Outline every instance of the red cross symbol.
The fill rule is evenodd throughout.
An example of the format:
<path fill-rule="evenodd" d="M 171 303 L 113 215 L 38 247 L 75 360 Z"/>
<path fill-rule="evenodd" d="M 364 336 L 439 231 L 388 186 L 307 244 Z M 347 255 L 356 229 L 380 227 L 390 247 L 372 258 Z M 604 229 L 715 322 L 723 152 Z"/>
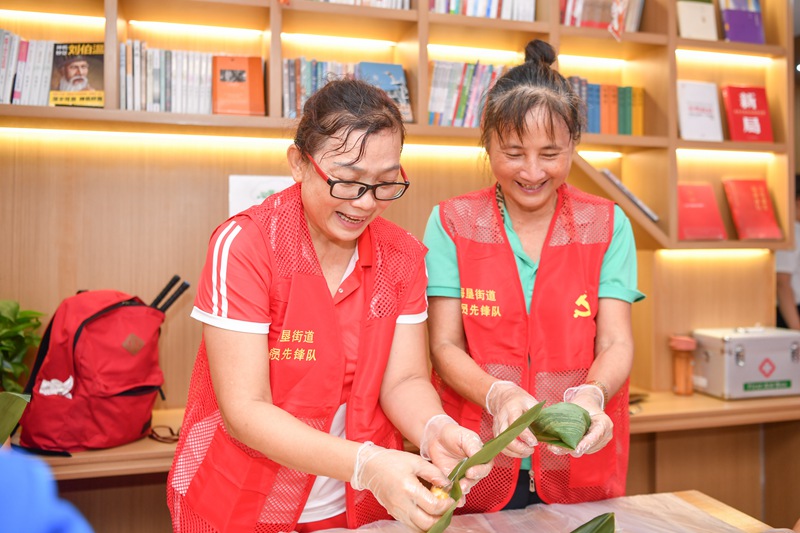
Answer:
<path fill-rule="evenodd" d="M 767 378 L 769 378 L 775 370 L 776 368 L 773 362 L 769 358 L 765 358 L 759 366 L 760 372 Z"/>

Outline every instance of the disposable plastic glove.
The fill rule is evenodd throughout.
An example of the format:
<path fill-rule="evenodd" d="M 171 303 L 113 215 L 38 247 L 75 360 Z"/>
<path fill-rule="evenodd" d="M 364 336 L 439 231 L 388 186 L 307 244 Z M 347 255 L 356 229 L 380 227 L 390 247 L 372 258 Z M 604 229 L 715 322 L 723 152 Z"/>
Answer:
<path fill-rule="evenodd" d="M 494 417 L 493 424 L 493 433 L 496 437 L 525 412 L 538 403 L 530 394 L 520 387 L 509 381 L 496 381 L 490 388 L 486 396 L 485 402 L 487 411 Z M 530 456 L 538 442 L 530 429 L 526 429 L 501 452 L 508 456 L 522 458 Z"/>
<path fill-rule="evenodd" d="M 431 417 L 424 428 L 420 446 L 420 455 L 425 459 L 429 459 L 444 472 L 448 473 L 463 459 L 479 452 L 483 445 L 478 434 L 459 425 L 449 415 L 442 414 Z M 462 493 L 466 495 L 474 484 L 489 474 L 493 463 L 490 462 L 484 465 L 477 465 L 467 470 L 464 477 L 460 481 Z M 460 507 L 464 504 L 464 499 L 458 502 Z"/>
<path fill-rule="evenodd" d="M 597 452 L 607 445 L 613 437 L 613 423 L 608 415 L 604 411 L 604 398 L 603 391 L 596 385 L 585 384 L 565 390 L 564 401 L 574 403 L 581 406 L 589 412 L 591 419 L 591 424 L 587 432 L 578 444 L 574 451 L 550 445 L 548 449 L 555 454 L 560 455 L 568 454 L 576 457 Z"/>
<path fill-rule="evenodd" d="M 415 531 L 427 531 L 454 502 L 449 498 L 439 499 L 419 481 L 420 477 L 435 486 L 446 486 L 449 481 L 446 475 L 437 467 L 415 454 L 379 447 L 370 442 L 366 442 L 359 447 L 351 483 L 355 490 L 369 490 L 389 514 Z"/>

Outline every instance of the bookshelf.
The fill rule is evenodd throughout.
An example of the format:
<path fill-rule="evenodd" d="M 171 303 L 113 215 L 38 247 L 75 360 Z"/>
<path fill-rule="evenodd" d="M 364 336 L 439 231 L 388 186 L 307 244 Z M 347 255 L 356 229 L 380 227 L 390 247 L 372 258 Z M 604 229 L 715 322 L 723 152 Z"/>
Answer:
<path fill-rule="evenodd" d="M 388 209 L 385 215 L 421 238 L 431 207 L 445 198 L 489 185 L 492 177 L 477 145 L 479 130 L 426 125 L 431 59 L 473 60 L 484 50 L 517 56 L 532 37 L 547 40 L 559 50 L 559 70 L 595 81 L 645 87 L 644 136 L 584 134 L 569 182 L 619 203 L 631 219 L 638 246 L 640 287 L 649 297 L 633 307 L 637 355 L 631 382 L 643 388 L 663 392 L 671 389 L 671 358 L 667 337 L 697 328 L 774 324 L 774 251 L 793 244 L 794 107 L 793 41 L 789 5 L 781 0 L 761 0 L 767 44 L 761 45 L 679 39 L 673 0 L 646 0 L 639 33 L 625 34 L 619 43 L 606 30 L 561 26 L 556 1 L 538 0 L 535 23 L 429 13 L 426 0 L 413 0 L 408 11 L 293 0 L 286 6 L 275 0 L 44 0 L 36 3 L 36 15 L 19 16 L 34 9 L 26 0 L 7 0 L 0 11 L 0 26 L 30 39 L 69 41 L 105 40 L 105 109 L 54 108 L 0 104 L 0 223 L 5 230 L 0 240 L 8 260 L 0 276 L 0 295 L 22 301 L 25 307 L 51 313 L 62 299 L 84 288 L 115 288 L 150 299 L 175 272 L 192 281 L 199 277 L 210 231 L 227 216 L 227 176 L 234 174 L 288 175 L 285 153 L 295 121 L 281 117 L 281 59 L 301 56 L 323 60 L 392 62 L 404 65 L 416 122 L 409 125 L 403 161 L 412 185 L 402 201 Z M 193 115 L 119 110 L 117 45 L 127 38 L 144 39 L 153 47 L 256 56 L 266 59 L 266 116 Z M 763 175 L 768 181 L 784 239 L 770 242 L 682 242 L 677 239 L 677 182 L 699 180 L 712 181 L 723 206 L 721 179 L 733 171 Z M 766 86 L 775 140 L 771 143 L 692 142 L 679 139 L 677 119 L 676 79 L 685 79 Z M 167 400 L 159 403 L 161 409 L 183 408 L 201 328 L 188 317 L 194 296 L 192 288 L 167 314 L 161 345 Z M 607 167 L 660 216 L 654 223 L 596 169 Z M 390 41 L 391 46 L 367 46 L 328 40 L 337 37 Z M 730 234 L 735 235 L 729 212 L 721 212 Z M 749 61 L 720 61 L 732 55 Z"/>

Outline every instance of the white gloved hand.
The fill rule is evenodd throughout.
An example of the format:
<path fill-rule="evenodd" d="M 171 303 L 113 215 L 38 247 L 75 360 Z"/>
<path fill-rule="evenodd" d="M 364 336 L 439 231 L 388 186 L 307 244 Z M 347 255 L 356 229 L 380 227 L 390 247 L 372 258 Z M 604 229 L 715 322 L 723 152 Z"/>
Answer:
<path fill-rule="evenodd" d="M 351 483 L 355 490 L 369 490 L 391 516 L 418 532 L 427 531 L 447 510 L 453 502 L 451 498 L 439 499 L 421 483 L 420 479 L 426 480 L 433 486 L 446 486 L 449 482 L 447 476 L 437 467 L 415 454 L 379 447 L 370 442 L 366 442 L 359 447 Z"/>
<path fill-rule="evenodd" d="M 591 419 L 591 423 L 589 429 L 573 451 L 563 448 L 551 445 L 547 448 L 555 454 L 560 455 L 568 454 L 576 457 L 597 452 L 607 445 L 613 437 L 613 423 L 610 418 L 603 410 L 605 406 L 605 397 L 601 388 L 591 384 L 584 384 L 579 386 L 567 389 L 564 394 L 564 401 L 579 405 L 589 412 Z"/>
<path fill-rule="evenodd" d="M 510 381 L 496 381 L 490 388 L 486 396 L 485 402 L 487 411 L 494 417 L 493 424 L 493 433 L 495 437 L 507 428 L 523 414 L 538 403 L 535 398 L 523 389 Z M 526 428 L 523 432 L 502 451 L 505 455 L 522 458 L 530 456 L 538 442 L 530 429 Z"/>
<path fill-rule="evenodd" d="M 478 434 L 459 425 L 452 418 L 445 414 L 431 416 L 424 429 L 420 445 L 420 455 L 425 459 L 429 459 L 444 472 L 449 473 L 463 459 L 473 455 L 482 449 L 483 444 Z M 460 482 L 462 492 L 465 496 L 474 484 L 489 474 L 492 466 L 492 461 L 484 465 L 477 465 L 468 469 Z M 464 501 L 458 502 L 461 507 Z"/>

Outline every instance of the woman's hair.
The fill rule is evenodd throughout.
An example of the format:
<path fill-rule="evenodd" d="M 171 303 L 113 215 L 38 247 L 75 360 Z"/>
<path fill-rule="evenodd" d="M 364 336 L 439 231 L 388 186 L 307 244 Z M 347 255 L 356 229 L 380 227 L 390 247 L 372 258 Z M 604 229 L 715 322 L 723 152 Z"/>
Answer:
<path fill-rule="evenodd" d="M 387 129 L 399 132 L 401 136 L 401 147 L 404 142 L 406 133 L 401 114 L 396 104 L 384 90 L 363 81 L 345 78 L 330 81 L 311 96 L 304 105 L 301 119 L 297 128 L 294 143 L 303 155 L 315 153 L 325 142 L 335 136 L 342 142 L 331 149 L 336 150 L 342 149 L 347 143 L 350 136 L 355 131 L 358 135 L 359 151 L 353 162 L 358 161 L 363 155 L 366 140 L 370 135 Z"/>
<path fill-rule="evenodd" d="M 570 83 L 557 71 L 551 67 L 556 58 L 555 51 L 549 43 L 539 40 L 532 40 L 525 47 L 525 62 L 512 68 L 499 78 L 487 95 L 481 125 L 481 146 L 488 148 L 493 132 L 501 138 L 510 133 L 515 133 L 521 138 L 526 132 L 526 117 L 531 110 L 540 110 L 542 123 L 548 136 L 553 137 L 555 120 L 562 119 L 567 127 L 571 138 L 576 144 L 580 141 L 581 133 L 584 127 L 584 102 L 572 88 Z"/>

